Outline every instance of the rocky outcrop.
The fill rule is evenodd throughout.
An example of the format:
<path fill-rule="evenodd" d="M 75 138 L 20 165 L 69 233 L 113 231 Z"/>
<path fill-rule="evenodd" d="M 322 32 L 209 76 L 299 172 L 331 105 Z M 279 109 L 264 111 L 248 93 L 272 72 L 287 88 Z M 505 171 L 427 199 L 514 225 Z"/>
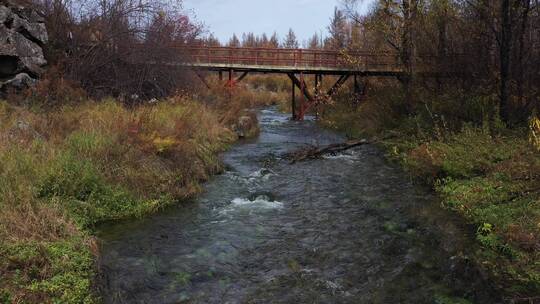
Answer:
<path fill-rule="evenodd" d="M 22 89 L 34 83 L 40 76 L 43 72 L 43 67 L 48 63 L 44 57 L 43 46 L 48 42 L 48 36 L 43 17 L 34 9 L 20 5 L 14 0 L 0 0 L 0 93 L 5 93 L 9 88 Z"/>

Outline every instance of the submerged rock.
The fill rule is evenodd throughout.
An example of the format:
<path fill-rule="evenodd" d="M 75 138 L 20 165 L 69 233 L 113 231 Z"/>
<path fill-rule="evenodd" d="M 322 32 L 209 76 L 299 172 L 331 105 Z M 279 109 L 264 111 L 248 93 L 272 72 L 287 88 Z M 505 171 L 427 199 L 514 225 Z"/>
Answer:
<path fill-rule="evenodd" d="M 4 94 L 10 89 L 20 90 L 32 85 L 43 73 L 43 68 L 47 63 L 44 54 L 43 47 L 48 41 L 48 36 L 43 17 L 38 12 L 31 8 L 19 5 L 16 1 L 4 0 L 0 0 L 0 94 Z"/>
<path fill-rule="evenodd" d="M 232 127 L 233 131 L 236 133 L 239 138 L 248 138 L 253 136 L 257 134 L 259 130 L 257 121 L 256 117 L 248 115 L 244 115 L 239 117 L 237 123 L 235 123 Z"/>

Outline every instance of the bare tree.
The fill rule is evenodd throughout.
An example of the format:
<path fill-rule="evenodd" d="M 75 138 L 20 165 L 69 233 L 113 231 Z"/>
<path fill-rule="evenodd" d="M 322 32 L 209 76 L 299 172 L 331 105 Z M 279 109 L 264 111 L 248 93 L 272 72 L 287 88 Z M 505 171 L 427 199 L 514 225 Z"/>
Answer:
<path fill-rule="evenodd" d="M 240 47 L 241 43 L 236 34 L 233 34 L 233 35 L 229 41 L 227 45 L 229 47 Z"/>
<path fill-rule="evenodd" d="M 419 0 L 379 0 L 376 5 L 370 21 L 366 22 L 360 18 L 355 9 L 360 0 L 346 0 L 344 4 L 350 18 L 355 22 L 362 24 L 370 30 L 378 34 L 388 47 L 399 54 L 400 61 L 404 68 L 404 74 L 401 80 L 402 81 L 406 97 L 406 103 L 411 111 L 414 102 L 413 91 L 413 85 L 415 74 L 415 68 L 416 52 L 415 35 L 417 28 L 417 20 L 419 4 Z"/>
<path fill-rule="evenodd" d="M 47 26 L 51 35 L 51 47 L 49 51 L 54 62 L 62 67 L 66 77 L 77 82 L 92 95 L 97 97 L 108 96 L 120 97 L 125 96 L 137 96 L 141 98 L 161 97 L 173 93 L 188 80 L 187 74 L 163 66 L 176 62 L 181 62 L 187 59 L 181 50 L 182 46 L 192 43 L 200 36 L 202 27 L 192 21 L 181 9 L 181 3 L 176 2 L 143 0 L 36 0 L 36 5 L 40 6 L 45 13 Z"/>

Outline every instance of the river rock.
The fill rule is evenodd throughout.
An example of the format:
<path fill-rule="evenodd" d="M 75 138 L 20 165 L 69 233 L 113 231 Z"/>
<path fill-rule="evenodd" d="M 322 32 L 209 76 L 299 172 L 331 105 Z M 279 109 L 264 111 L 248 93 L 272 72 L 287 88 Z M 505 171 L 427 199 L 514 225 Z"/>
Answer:
<path fill-rule="evenodd" d="M 9 130 L 8 135 L 8 139 L 20 142 L 21 141 L 26 140 L 43 139 L 42 135 L 37 132 L 32 126 L 32 125 L 25 121 L 19 120 L 13 124 L 13 126 Z"/>
<path fill-rule="evenodd" d="M 19 90 L 31 85 L 43 74 L 43 68 L 47 63 L 44 54 L 43 47 L 48 41 L 48 36 L 43 17 L 34 9 L 21 5 L 17 1 L 9 0 L 0 0 L 0 95 L 4 94 L 11 88 Z"/>
<path fill-rule="evenodd" d="M 238 118 L 237 123 L 233 125 L 233 129 L 236 134 L 237 134 L 239 138 L 243 138 L 250 137 L 255 134 L 258 130 L 256 118 L 247 115 L 243 115 Z"/>
<path fill-rule="evenodd" d="M 17 89 L 23 89 L 29 87 L 34 84 L 35 84 L 36 80 L 31 77 L 26 73 L 19 73 L 14 77 L 4 82 L 4 85 Z"/>

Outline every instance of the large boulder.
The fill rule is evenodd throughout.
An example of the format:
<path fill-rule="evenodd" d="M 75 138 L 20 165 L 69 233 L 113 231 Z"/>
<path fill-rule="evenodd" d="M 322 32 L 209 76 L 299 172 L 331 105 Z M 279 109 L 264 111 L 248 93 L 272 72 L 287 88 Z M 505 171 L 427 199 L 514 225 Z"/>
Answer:
<path fill-rule="evenodd" d="M 22 6 L 13 0 L 0 0 L 0 94 L 4 94 L 11 88 L 18 90 L 25 88 L 34 83 L 43 74 L 43 68 L 47 63 L 44 55 L 43 48 L 48 41 L 48 36 L 43 17 L 35 10 L 29 7 Z"/>

